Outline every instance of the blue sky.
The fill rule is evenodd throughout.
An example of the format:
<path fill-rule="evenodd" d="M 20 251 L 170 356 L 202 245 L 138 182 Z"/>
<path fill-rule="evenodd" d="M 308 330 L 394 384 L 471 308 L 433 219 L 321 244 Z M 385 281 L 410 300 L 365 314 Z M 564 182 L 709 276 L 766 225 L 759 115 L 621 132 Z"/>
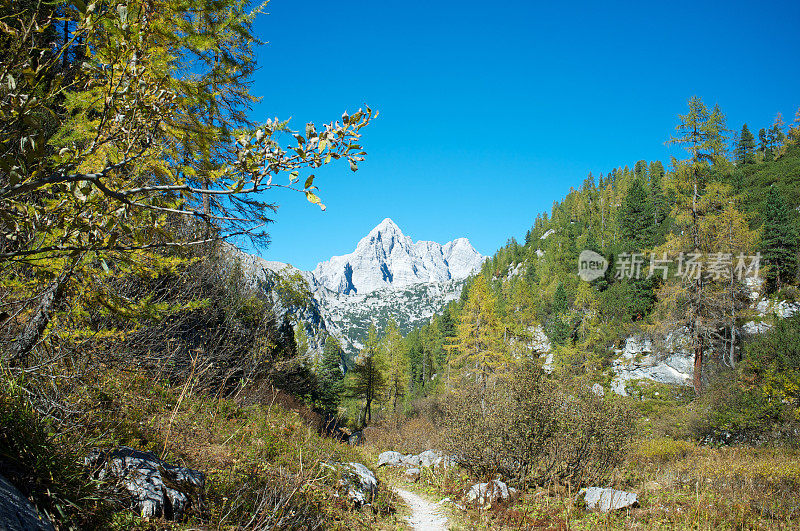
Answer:
<path fill-rule="evenodd" d="M 800 103 L 800 2 L 662 2 L 600 3 L 429 1 L 424 2 L 272 0 L 254 26 L 257 36 L 268 43 L 257 50 L 259 66 L 252 92 L 264 99 L 253 108 L 254 120 L 291 117 L 296 130 L 309 121 L 328 122 L 367 103 L 381 114 L 364 132 L 363 143 L 369 155 L 356 174 L 341 165 L 315 171 L 321 196 L 328 209 L 324 213 L 298 195 L 277 191 L 268 197 L 281 205 L 270 231 L 274 242 L 260 255 L 308 269 L 331 256 L 351 252 L 358 240 L 385 217 L 391 217 L 411 238 L 445 242 L 465 235 L 480 252 L 490 255 L 510 237 L 522 238 L 538 213 L 547 209 L 588 176 L 643 159 L 668 161 L 670 152 L 664 145 L 691 95 L 699 95 L 709 106 L 719 102 L 732 129 L 747 121 L 752 131 L 771 124 L 778 111 L 790 123 Z"/>

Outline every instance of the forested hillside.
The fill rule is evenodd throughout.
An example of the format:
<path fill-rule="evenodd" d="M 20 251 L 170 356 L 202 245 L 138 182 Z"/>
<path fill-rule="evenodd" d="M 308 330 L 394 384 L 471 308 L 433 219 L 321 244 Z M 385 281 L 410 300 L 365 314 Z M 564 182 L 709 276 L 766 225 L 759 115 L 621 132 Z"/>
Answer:
<path fill-rule="evenodd" d="M 587 177 L 579 189 L 574 189 L 549 212 L 538 214 L 523 243 L 512 238 L 484 266 L 479 276 L 472 279 L 459 301 L 451 304 L 444 314 L 406 338 L 415 393 L 427 394 L 453 384 L 456 373 L 479 365 L 492 372 L 509 361 L 547 350 L 540 332 L 544 332 L 553 348 L 555 370 L 564 375 L 583 375 L 597 381 L 606 382 L 614 350 L 633 334 L 655 335 L 684 330 L 696 364 L 709 374 L 696 371 L 695 391 L 700 394 L 720 367 L 735 368 L 743 357 L 744 323 L 760 319 L 750 306 L 753 291 L 778 300 L 796 301 L 798 269 L 798 216 L 800 173 L 800 115 L 788 129 L 779 116 L 772 125 L 761 130 L 757 142 L 745 124 L 737 134 L 728 130 L 723 112 L 692 99 L 670 142 L 686 150 L 684 158 L 668 161 L 643 161 Z M 594 251 L 609 263 L 601 277 L 587 281 L 578 276 L 581 251 Z M 438 387 L 429 380 L 437 373 Z"/>
<path fill-rule="evenodd" d="M 642 161 L 589 177 L 548 212 L 537 215 L 523 242 L 511 238 L 468 282 L 459 299 L 400 341 L 397 335 L 371 339 L 345 381 L 360 384 L 345 405 L 364 423 L 378 426 L 370 437 L 376 449 L 415 452 L 425 448 L 444 448 L 468 475 L 430 473 L 419 480 L 429 491 L 465 500 L 469 524 L 494 528 L 791 528 L 797 519 L 797 434 L 800 427 L 800 292 L 798 288 L 800 149 L 800 112 L 787 128 L 780 116 L 754 138 L 747 125 L 730 132 L 722 111 L 692 97 L 669 142 L 684 154 L 669 161 Z M 614 487 L 600 496 L 618 497 L 620 510 L 583 511 L 596 485 Z M 476 489 L 494 493 L 475 501 Z"/>

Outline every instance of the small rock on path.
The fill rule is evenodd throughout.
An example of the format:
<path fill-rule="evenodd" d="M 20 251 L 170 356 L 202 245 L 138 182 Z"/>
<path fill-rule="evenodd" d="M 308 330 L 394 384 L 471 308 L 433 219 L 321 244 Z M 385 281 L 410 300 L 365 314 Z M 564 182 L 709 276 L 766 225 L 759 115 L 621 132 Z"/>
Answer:
<path fill-rule="evenodd" d="M 406 520 L 415 531 L 445 531 L 449 530 L 447 517 L 440 513 L 441 508 L 435 504 L 427 501 L 414 493 L 400 488 L 395 488 L 395 491 L 411 509 L 412 513 Z"/>

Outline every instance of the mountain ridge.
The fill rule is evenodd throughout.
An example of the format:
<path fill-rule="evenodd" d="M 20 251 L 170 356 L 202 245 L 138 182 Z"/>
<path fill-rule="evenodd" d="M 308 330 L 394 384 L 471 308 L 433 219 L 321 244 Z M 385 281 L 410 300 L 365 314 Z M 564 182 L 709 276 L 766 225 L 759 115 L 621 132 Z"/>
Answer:
<path fill-rule="evenodd" d="M 311 273 L 316 284 L 337 293 L 352 294 L 364 294 L 388 287 L 399 289 L 422 283 L 464 279 L 481 266 L 486 258 L 476 251 L 467 238 L 458 238 L 444 244 L 425 240 L 415 242 L 404 234 L 394 221 L 387 217 L 359 241 L 354 251 L 348 254 L 333 257 L 318 264 Z"/>
<path fill-rule="evenodd" d="M 306 283 L 311 302 L 297 308 L 285 304 L 278 306 L 284 314 L 291 314 L 296 321 L 302 322 L 312 350 L 319 355 L 327 333 L 336 336 L 347 353 L 354 354 L 363 344 L 372 321 L 381 332 L 390 319 L 394 319 L 404 334 L 443 310 L 447 303 L 459 297 L 466 278 L 480 269 L 486 257 L 477 252 L 467 238 L 461 237 L 444 244 L 423 240 L 415 242 L 401 230 L 393 220 L 385 218 L 360 240 L 353 252 L 320 262 L 312 271 L 303 271 L 287 263 L 266 259 L 238 250 L 234 253 L 249 278 L 263 286 L 275 286 L 275 276 L 295 282 L 300 278 Z M 273 292 L 271 296 L 278 301 L 278 295 Z"/>

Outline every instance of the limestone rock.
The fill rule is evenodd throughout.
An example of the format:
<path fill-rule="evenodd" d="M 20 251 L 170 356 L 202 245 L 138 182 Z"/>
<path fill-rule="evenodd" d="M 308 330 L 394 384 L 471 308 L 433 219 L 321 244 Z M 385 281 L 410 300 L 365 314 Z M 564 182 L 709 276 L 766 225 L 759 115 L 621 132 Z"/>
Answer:
<path fill-rule="evenodd" d="M 453 279 L 464 279 L 481 266 L 485 258 L 477 252 L 466 238 L 459 238 L 443 245 L 428 241 L 412 242 L 391 219 L 386 218 L 358 243 L 354 252 L 347 255 L 332 257 L 329 261 L 319 263 L 312 273 L 316 282 L 330 291 L 347 294 L 366 293 L 385 287 L 399 288 L 425 282 L 438 282 Z"/>
<path fill-rule="evenodd" d="M 93 449 L 85 460 L 85 464 L 95 469 L 95 476 L 99 479 L 109 478 L 116 479 L 121 487 L 130 494 L 133 507 L 143 518 L 162 517 L 169 520 L 179 520 L 191 506 L 202 504 L 203 490 L 205 486 L 205 474 L 196 470 L 168 464 L 151 452 L 145 452 L 122 446 L 113 450 Z"/>
<path fill-rule="evenodd" d="M 578 497 L 583 499 L 588 510 L 596 508 L 605 513 L 615 510 L 638 506 L 638 497 L 636 493 L 617 490 L 609 488 L 589 487 L 580 490 Z"/>
<path fill-rule="evenodd" d="M 426 450 L 418 455 L 421 467 L 429 468 L 433 466 L 437 459 L 441 457 L 433 450 Z"/>
<path fill-rule="evenodd" d="M 466 495 L 466 500 L 471 503 L 477 503 L 480 505 L 492 504 L 498 501 L 509 499 L 512 494 L 505 483 L 497 479 L 488 482 L 476 484 L 471 486 Z"/>
<path fill-rule="evenodd" d="M 358 505 L 362 505 L 371 502 L 378 485 L 378 481 L 374 474 L 367 467 L 361 463 L 355 462 L 351 462 L 344 465 L 343 470 L 347 487 L 348 496 Z"/>
<path fill-rule="evenodd" d="M 421 460 L 418 455 L 408 454 L 402 458 L 402 464 L 414 467 L 419 467 L 421 464 Z"/>
<path fill-rule="evenodd" d="M 386 465 L 393 466 L 399 465 L 403 457 L 399 452 L 393 451 L 386 451 L 379 454 L 378 459 L 377 465 L 378 467 Z"/>

